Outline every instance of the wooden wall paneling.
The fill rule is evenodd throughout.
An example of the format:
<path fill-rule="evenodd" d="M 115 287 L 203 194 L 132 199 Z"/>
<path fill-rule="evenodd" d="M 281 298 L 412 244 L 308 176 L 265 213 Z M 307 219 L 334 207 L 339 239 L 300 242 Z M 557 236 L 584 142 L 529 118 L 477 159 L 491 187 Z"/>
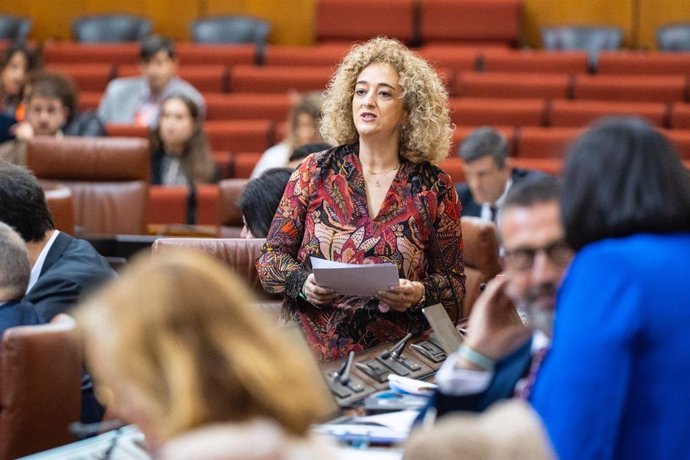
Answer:
<path fill-rule="evenodd" d="M 656 41 L 655 34 L 657 27 L 670 23 L 681 22 L 690 22 L 690 2 L 687 0 L 630 0 L 638 2 L 639 6 L 639 43 L 641 48 L 648 49 L 656 49 Z"/>

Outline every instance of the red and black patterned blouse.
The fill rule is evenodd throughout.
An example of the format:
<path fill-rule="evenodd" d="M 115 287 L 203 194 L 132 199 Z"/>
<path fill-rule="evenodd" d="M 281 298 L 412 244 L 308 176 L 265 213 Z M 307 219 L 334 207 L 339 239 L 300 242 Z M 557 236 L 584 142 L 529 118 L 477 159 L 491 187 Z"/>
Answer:
<path fill-rule="evenodd" d="M 329 306 L 314 306 L 298 296 L 310 270 L 309 257 L 313 256 L 339 262 L 362 264 L 377 263 L 395 263 L 398 267 L 400 277 L 425 284 L 426 306 L 442 302 L 451 317 L 455 317 L 464 297 L 464 269 L 462 248 L 461 209 L 452 181 L 446 173 L 427 162 L 417 164 L 403 160 L 375 219 L 369 217 L 364 178 L 356 144 L 339 147 L 312 155 L 303 161 L 288 183 L 256 266 L 265 291 L 272 293 L 282 293 L 285 297 L 283 315 L 301 325 L 309 343 L 324 361 L 346 356 L 350 350 L 360 351 L 384 342 L 400 339 L 408 332 L 418 333 L 429 327 L 418 307 L 403 313 L 393 311 L 373 297 L 340 296 Z M 438 245 L 433 240 L 430 221 L 436 229 Z M 441 263 L 439 249 L 446 264 Z"/>

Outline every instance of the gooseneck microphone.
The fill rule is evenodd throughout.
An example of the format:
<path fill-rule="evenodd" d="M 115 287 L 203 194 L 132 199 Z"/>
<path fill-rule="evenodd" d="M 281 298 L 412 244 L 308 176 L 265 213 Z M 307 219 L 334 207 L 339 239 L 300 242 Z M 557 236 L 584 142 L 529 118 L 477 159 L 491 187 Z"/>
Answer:
<path fill-rule="evenodd" d="M 354 351 L 350 351 L 346 360 L 342 367 L 336 371 L 332 375 L 333 379 L 343 385 L 347 386 L 350 379 L 349 377 L 352 364 L 354 360 L 355 353 Z"/>
<path fill-rule="evenodd" d="M 408 342 L 411 338 L 413 334 L 409 333 L 398 342 L 389 350 L 384 351 L 380 354 L 380 358 L 384 360 L 391 358 L 395 359 L 399 358 Z"/>
<path fill-rule="evenodd" d="M 439 255 L 444 276 L 449 284 L 454 299 L 455 307 L 455 317 L 454 324 L 457 325 L 460 320 L 460 315 L 461 309 L 457 294 L 455 290 L 445 258 L 441 250 L 436 229 L 431 219 L 425 200 L 420 196 L 420 199 L 425 219 L 431 227 L 431 237 L 432 243 L 435 247 L 436 251 Z M 412 192 L 421 196 L 422 188 L 421 181 L 417 175 L 411 176 Z"/>

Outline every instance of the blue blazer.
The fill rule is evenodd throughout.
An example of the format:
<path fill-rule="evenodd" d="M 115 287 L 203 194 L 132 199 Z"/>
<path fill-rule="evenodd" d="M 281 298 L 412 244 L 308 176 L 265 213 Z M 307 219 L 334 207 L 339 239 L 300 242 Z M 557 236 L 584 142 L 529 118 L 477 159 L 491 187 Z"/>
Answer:
<path fill-rule="evenodd" d="M 17 326 L 40 324 L 40 320 L 35 308 L 31 303 L 20 300 L 14 300 L 6 303 L 0 307 L 0 337 L 6 329 Z"/>

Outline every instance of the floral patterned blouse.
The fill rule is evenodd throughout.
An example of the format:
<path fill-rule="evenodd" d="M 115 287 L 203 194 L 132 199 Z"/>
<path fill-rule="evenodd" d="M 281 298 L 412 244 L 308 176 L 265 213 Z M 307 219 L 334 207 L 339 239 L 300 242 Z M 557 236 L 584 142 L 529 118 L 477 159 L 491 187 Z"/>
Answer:
<path fill-rule="evenodd" d="M 284 294 L 283 316 L 300 324 L 310 345 L 324 361 L 346 356 L 351 351 L 361 351 L 381 343 L 400 339 L 409 332 L 417 334 L 429 327 L 418 306 L 403 313 L 394 311 L 373 297 L 338 296 L 330 306 L 314 306 L 298 295 L 310 271 L 310 256 L 353 264 L 392 263 L 397 264 L 400 278 L 423 282 L 425 287 L 426 305 L 442 302 L 452 319 L 457 315 L 465 292 L 461 224 L 461 207 L 451 179 L 445 172 L 427 162 L 415 163 L 403 160 L 375 219 L 369 217 L 364 178 L 358 154 L 358 145 L 353 144 L 314 154 L 305 159 L 291 177 L 275 215 L 257 264 L 258 273 L 266 292 Z M 437 237 L 435 243 L 429 222 L 433 222 Z M 446 263 L 441 263 L 439 250 Z"/>

